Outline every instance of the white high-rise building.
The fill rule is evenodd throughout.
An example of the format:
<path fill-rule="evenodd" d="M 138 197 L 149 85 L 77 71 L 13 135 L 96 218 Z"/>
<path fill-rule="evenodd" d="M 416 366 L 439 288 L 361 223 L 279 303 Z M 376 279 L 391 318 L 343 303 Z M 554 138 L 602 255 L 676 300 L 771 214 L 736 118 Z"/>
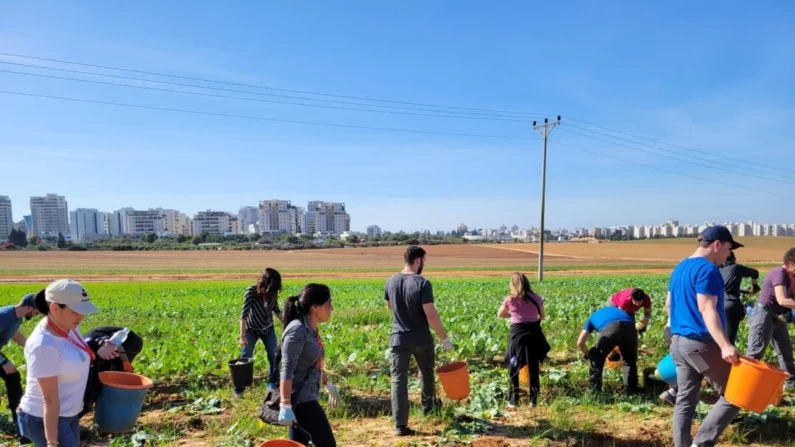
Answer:
<path fill-rule="evenodd" d="M 59 196 L 56 194 L 47 194 L 44 196 L 32 196 L 30 199 L 30 205 L 32 220 L 32 226 L 31 233 L 40 236 L 56 236 L 60 232 L 66 234 L 69 232 L 68 210 L 68 205 L 64 196 Z"/>
<path fill-rule="evenodd" d="M 164 233 L 164 220 L 159 210 L 148 210 L 146 211 L 134 211 L 127 213 L 127 225 L 128 233 L 134 236 L 138 236 L 151 233 L 160 234 Z"/>
<path fill-rule="evenodd" d="M 741 237 L 752 236 L 752 232 L 753 230 L 750 224 L 741 223 L 739 225 L 738 223 L 737 235 Z"/>
<path fill-rule="evenodd" d="M 239 209 L 238 216 L 239 225 L 241 228 L 241 234 L 249 234 L 249 228 L 252 224 L 256 226 L 259 219 L 259 208 L 254 206 L 244 206 Z"/>
<path fill-rule="evenodd" d="M 230 215 L 229 221 L 229 225 L 226 234 L 233 235 L 238 235 L 242 234 L 242 233 L 238 216 Z"/>
<path fill-rule="evenodd" d="M 645 227 L 640 225 L 634 227 L 633 235 L 634 239 L 645 239 L 646 237 Z"/>
<path fill-rule="evenodd" d="M 273 199 L 271 200 L 264 200 L 259 202 L 259 232 L 263 235 L 270 234 L 289 233 L 296 234 L 298 231 L 298 225 L 296 212 L 296 208 L 292 206 L 290 200 L 279 200 Z"/>
<path fill-rule="evenodd" d="M 0 242 L 8 240 L 8 237 L 12 230 L 14 225 L 13 218 L 11 201 L 8 196 L 0 196 Z"/>
<path fill-rule="evenodd" d="M 178 210 L 157 208 L 156 210 L 160 212 L 163 218 L 164 231 L 166 234 L 175 236 L 178 235 L 190 235 L 190 230 L 188 224 L 188 216 Z"/>
<path fill-rule="evenodd" d="M 367 227 L 367 236 L 370 237 L 380 237 L 382 233 L 382 232 L 381 228 L 377 225 L 372 225 Z"/>
<path fill-rule="evenodd" d="M 297 228 L 297 233 L 307 233 L 305 225 L 306 223 L 306 209 L 303 207 L 295 207 L 295 217 Z"/>
<path fill-rule="evenodd" d="M 207 210 L 195 214 L 193 220 L 193 231 L 194 235 L 198 235 L 204 232 L 211 234 L 219 234 L 223 235 L 230 232 L 230 220 L 232 216 L 228 212 Z"/>
<path fill-rule="evenodd" d="M 96 209 L 78 208 L 70 212 L 70 235 L 72 240 L 81 241 L 89 241 L 94 240 L 104 233 L 100 212 Z"/>
<path fill-rule="evenodd" d="M 350 215 L 346 212 L 345 203 L 314 201 L 309 201 L 307 207 L 307 228 L 312 227 L 309 221 L 310 213 L 314 221 L 315 232 L 339 234 L 350 230 Z"/>
<path fill-rule="evenodd" d="M 113 217 L 114 214 L 109 212 L 100 212 L 100 220 L 102 229 L 101 234 L 107 236 L 111 234 L 111 229 Z"/>
<path fill-rule="evenodd" d="M 110 228 L 110 234 L 113 236 L 117 236 L 123 234 L 131 234 L 129 226 L 129 221 L 128 216 L 136 210 L 130 207 L 125 207 L 127 208 L 122 208 L 114 212 L 111 219 Z"/>

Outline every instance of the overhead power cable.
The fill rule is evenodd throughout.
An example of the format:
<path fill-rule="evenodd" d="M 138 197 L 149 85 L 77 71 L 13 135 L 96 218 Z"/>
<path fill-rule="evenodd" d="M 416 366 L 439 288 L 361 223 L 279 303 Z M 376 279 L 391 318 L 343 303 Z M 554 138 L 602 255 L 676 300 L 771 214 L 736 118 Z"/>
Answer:
<path fill-rule="evenodd" d="M 300 124 L 342 128 L 409 133 L 482 138 L 516 140 L 536 140 L 537 138 L 498 135 L 474 134 L 419 130 L 415 129 L 390 128 L 317 122 L 252 116 L 182 109 L 151 106 L 84 99 L 80 98 L 66 97 L 0 90 L 0 94 L 4 94 L 37 98 L 112 106 L 149 110 L 154 110 L 230 118 Z"/>
<path fill-rule="evenodd" d="M 382 99 L 376 98 L 333 94 L 301 90 L 278 88 L 269 86 L 249 84 L 215 80 L 139 70 L 95 64 L 24 55 L 12 53 L 0 52 L 0 56 L 5 56 L 35 60 L 88 67 L 165 77 L 188 80 L 253 88 L 330 97 L 397 104 L 448 109 L 498 113 L 519 115 L 524 116 L 536 116 L 551 115 L 542 113 L 528 112 L 522 112 L 455 106 L 441 105 Z"/>

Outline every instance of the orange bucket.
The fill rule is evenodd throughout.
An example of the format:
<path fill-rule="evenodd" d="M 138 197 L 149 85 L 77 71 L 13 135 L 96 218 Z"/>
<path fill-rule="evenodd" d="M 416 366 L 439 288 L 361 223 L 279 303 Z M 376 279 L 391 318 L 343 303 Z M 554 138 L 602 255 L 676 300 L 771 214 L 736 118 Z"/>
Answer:
<path fill-rule="evenodd" d="M 530 381 L 529 368 L 526 364 L 520 371 L 519 374 L 519 380 L 521 385 L 525 386 L 529 386 Z"/>
<path fill-rule="evenodd" d="M 606 365 L 607 369 L 618 369 L 622 368 L 623 364 L 621 359 L 619 358 L 620 359 L 616 361 L 606 360 Z M 615 347 L 613 351 L 608 356 L 608 358 L 615 353 L 620 355 L 620 351 L 618 347 Z"/>
<path fill-rule="evenodd" d="M 783 389 L 784 381 L 790 374 L 771 366 L 763 362 L 746 357 L 740 357 L 740 362 L 732 366 L 724 397 L 732 404 L 752 412 L 761 413 L 772 403 L 777 393 Z"/>
<path fill-rule="evenodd" d="M 113 371 L 99 372 L 99 379 L 102 384 L 116 388 L 130 390 L 145 390 L 151 388 L 154 383 L 146 377 L 137 374 Z"/>
<path fill-rule="evenodd" d="M 778 389 L 776 393 L 774 395 L 772 400 L 770 404 L 774 406 L 778 406 L 782 403 L 783 399 L 783 385 L 782 387 Z"/>
<path fill-rule="evenodd" d="M 259 447 L 305 447 L 304 445 L 294 441 L 288 440 L 269 440 L 271 441 L 266 441 Z"/>
<path fill-rule="evenodd" d="M 445 365 L 437 369 L 436 372 L 441 382 L 446 395 L 450 400 L 460 400 L 466 398 L 470 392 L 469 376 L 468 371 L 468 366 L 466 362 L 454 362 Z"/>

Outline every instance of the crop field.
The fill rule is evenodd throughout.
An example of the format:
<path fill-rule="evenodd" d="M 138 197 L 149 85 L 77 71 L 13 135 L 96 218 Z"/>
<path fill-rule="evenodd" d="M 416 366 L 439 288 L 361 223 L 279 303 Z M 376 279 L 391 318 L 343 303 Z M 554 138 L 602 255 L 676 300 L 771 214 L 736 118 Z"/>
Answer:
<path fill-rule="evenodd" d="M 327 353 L 325 368 L 342 393 L 342 405 L 328 412 L 339 446 L 478 446 L 573 445 L 670 446 L 672 410 L 656 400 L 659 389 L 632 398 L 622 395 L 619 370 L 606 370 L 602 394 L 587 393 L 587 365 L 579 356 L 574 342 L 586 318 L 620 288 L 638 286 L 652 294 L 654 313 L 650 330 L 642 336 L 639 369 L 651 367 L 667 352 L 662 333 L 666 318 L 663 306 L 667 275 L 649 275 L 572 276 L 552 277 L 533 287 L 545 299 L 548 318 L 542 325 L 552 348 L 551 359 L 543 367 L 540 406 L 532 411 L 525 405 L 514 411 L 506 411 L 507 372 L 501 360 L 507 344 L 509 323 L 496 317 L 497 308 L 508 291 L 508 277 L 433 278 L 436 304 L 456 349 L 446 354 L 438 346 L 437 365 L 454 360 L 469 361 L 472 392 L 462 403 L 445 400 L 443 408 L 437 416 L 423 418 L 419 409 L 419 383 L 416 377 L 409 382 L 412 410 L 409 423 L 420 433 L 414 438 L 394 438 L 389 403 L 390 386 L 388 348 L 391 316 L 383 301 L 383 278 L 316 279 L 331 286 L 334 308 L 331 322 L 320 327 Z M 227 361 L 238 356 L 238 319 L 244 290 L 252 281 L 183 281 L 167 282 L 150 281 L 86 283 L 87 290 L 102 311 L 83 322 L 83 332 L 100 325 L 126 325 L 141 335 L 146 345 L 134 362 L 137 371 L 157 382 L 148 395 L 136 434 L 112 437 L 95 433 L 90 445 L 136 446 L 150 445 L 225 446 L 256 446 L 268 439 L 286 436 L 286 428 L 261 425 L 256 416 L 266 385 L 263 378 L 267 368 L 263 345 L 256 346 L 255 385 L 240 399 L 233 399 Z M 746 413 L 723 434 L 726 445 L 790 445 L 795 428 L 788 405 L 757 415 Z M 44 283 L 0 284 L 0 305 L 16 303 L 23 294 L 38 290 Z M 281 301 L 312 279 L 287 279 Z M 3 351 L 24 371 L 20 348 L 9 346 Z M 714 391 L 703 392 L 704 402 L 715 402 Z M 747 326 L 741 326 L 740 349 L 744 349 Z M 0 424 L 7 433 L 8 415 L 3 409 Z M 25 322 L 22 332 L 29 333 L 36 321 Z M 84 426 L 91 426 L 91 415 L 83 419 Z M 437 379 L 437 395 L 444 396 Z M 700 419 L 708 404 L 699 407 Z M 326 406 L 326 393 L 321 393 L 322 404 Z"/>

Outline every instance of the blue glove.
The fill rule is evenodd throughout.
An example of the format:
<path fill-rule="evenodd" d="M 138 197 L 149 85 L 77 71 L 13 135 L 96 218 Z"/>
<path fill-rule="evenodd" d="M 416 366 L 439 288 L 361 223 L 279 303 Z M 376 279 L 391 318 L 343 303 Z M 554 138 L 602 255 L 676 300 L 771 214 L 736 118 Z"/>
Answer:
<path fill-rule="evenodd" d="M 296 417 L 292 409 L 291 405 L 280 405 L 280 410 L 278 418 L 278 423 L 281 425 L 289 426 L 297 421 Z"/>

